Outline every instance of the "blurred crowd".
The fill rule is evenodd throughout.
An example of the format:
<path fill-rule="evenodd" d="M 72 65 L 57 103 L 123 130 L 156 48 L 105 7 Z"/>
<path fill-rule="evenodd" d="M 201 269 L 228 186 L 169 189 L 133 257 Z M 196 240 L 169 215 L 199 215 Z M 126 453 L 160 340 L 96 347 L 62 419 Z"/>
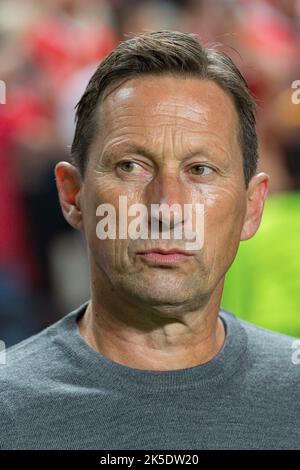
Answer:
<path fill-rule="evenodd" d="M 260 143 L 260 167 L 271 176 L 270 198 L 288 194 L 297 195 L 300 188 L 300 105 L 292 104 L 292 82 L 300 78 L 300 0 L 294 0 L 138 0 L 0 0 L 0 80 L 6 84 L 5 102 L 0 103 L 0 336 L 9 346 L 38 331 L 89 298 L 89 283 L 85 244 L 82 236 L 69 227 L 62 216 L 58 201 L 53 170 L 57 161 L 68 160 L 74 129 L 74 109 L 91 75 L 101 60 L 122 40 L 133 34 L 149 30 L 170 29 L 196 33 L 204 45 L 218 47 L 230 56 L 246 77 L 258 104 L 257 120 Z M 287 246 L 288 255 L 282 255 L 283 264 L 298 259 L 296 267 L 293 271 L 296 297 L 300 291 L 300 241 L 296 240 L 292 248 Z M 300 335 L 300 304 L 298 298 L 292 311 L 294 325 L 264 323 L 276 329 Z M 295 204 L 290 222 L 281 221 L 288 235 L 290 230 L 287 224 L 299 218 L 300 204 Z M 227 291 L 226 307 L 243 306 L 236 300 L 231 300 Z M 261 260 L 264 248 L 260 246 L 258 251 L 251 254 Z M 276 297 L 268 297 L 273 309 L 276 302 Z M 252 297 L 264 295 L 254 289 Z M 230 283 L 234 291 L 235 285 L 233 276 Z M 243 310 L 234 313 L 243 316 Z M 237 278 L 242 279 L 240 270 Z"/>

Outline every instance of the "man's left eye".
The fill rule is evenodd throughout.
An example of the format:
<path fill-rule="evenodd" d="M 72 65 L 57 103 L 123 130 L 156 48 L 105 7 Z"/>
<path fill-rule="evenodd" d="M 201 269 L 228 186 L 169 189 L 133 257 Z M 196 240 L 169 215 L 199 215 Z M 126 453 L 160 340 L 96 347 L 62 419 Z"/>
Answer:
<path fill-rule="evenodd" d="M 213 172 L 213 169 L 210 167 L 206 165 L 196 165 L 190 169 L 193 175 L 200 176 L 205 176 Z"/>

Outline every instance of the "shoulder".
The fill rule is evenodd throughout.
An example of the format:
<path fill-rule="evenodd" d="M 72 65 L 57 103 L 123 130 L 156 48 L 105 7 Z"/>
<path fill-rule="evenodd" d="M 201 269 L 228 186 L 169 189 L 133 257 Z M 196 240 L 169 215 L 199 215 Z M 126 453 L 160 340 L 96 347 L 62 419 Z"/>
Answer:
<path fill-rule="evenodd" d="M 70 346 L 75 328 L 77 317 L 87 304 L 83 304 L 79 307 L 37 334 L 7 349 L 5 360 L 0 366 L 0 423 L 5 432 L 1 434 L 0 443 L 0 448 L 11 448 L 11 438 L 18 439 L 20 423 L 27 426 L 40 410 L 45 410 L 55 402 L 55 393 L 60 385 L 64 385 L 66 377 L 74 362 Z"/>
<path fill-rule="evenodd" d="M 247 334 L 249 348 L 253 351 L 255 350 L 256 356 L 261 360 L 265 359 L 270 361 L 275 358 L 277 365 L 283 361 L 283 365 L 287 359 L 291 364 L 296 365 L 296 358 L 295 351 L 300 348 L 300 339 L 267 329 L 253 324 L 244 320 L 239 320 Z"/>
<path fill-rule="evenodd" d="M 253 324 L 244 320 L 239 319 L 229 311 L 222 309 L 225 318 L 235 318 L 244 332 L 247 343 L 247 350 L 248 366 L 247 370 L 248 376 L 252 377 L 253 383 L 260 384 L 264 384 L 271 391 L 272 387 L 284 389 L 294 390 L 296 395 L 296 389 L 300 384 L 300 339 L 276 332 Z"/>
<path fill-rule="evenodd" d="M 12 436 L 16 439 L 18 435 L 18 423 L 22 418 L 23 414 L 30 417 L 32 412 L 38 404 L 34 397 L 39 393 L 43 394 L 46 389 L 46 372 L 53 349 L 53 345 L 51 339 L 52 333 L 56 329 L 54 325 L 47 328 L 41 332 L 7 349 L 5 357 L 0 366 L 0 419 L 1 425 L 5 432 L 1 434 L 0 445 L 0 449 L 10 448 Z"/>
<path fill-rule="evenodd" d="M 68 357 L 68 342 L 73 331 L 75 319 L 86 304 L 69 313 L 59 320 L 38 333 L 7 349 L 4 363 L 0 365 L 0 401 L 7 391 L 12 398 L 14 391 L 21 391 L 25 392 L 29 388 L 33 388 L 37 386 L 41 389 L 49 386 L 49 380 L 55 376 L 63 366 Z"/>

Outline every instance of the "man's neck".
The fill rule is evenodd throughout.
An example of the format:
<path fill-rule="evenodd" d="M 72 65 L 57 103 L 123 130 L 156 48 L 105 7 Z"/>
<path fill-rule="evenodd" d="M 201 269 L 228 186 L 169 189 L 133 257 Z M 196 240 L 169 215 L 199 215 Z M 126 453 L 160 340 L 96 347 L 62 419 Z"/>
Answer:
<path fill-rule="evenodd" d="M 148 309 L 144 317 L 144 324 L 140 320 L 143 313 L 143 307 L 133 312 L 131 304 L 126 310 L 124 303 L 118 307 L 118 303 L 114 303 L 114 309 L 108 309 L 105 303 L 98 301 L 98 296 L 92 296 L 92 300 L 88 305 L 85 313 L 81 318 L 78 323 L 80 333 L 87 343 L 95 350 L 113 361 L 132 368 L 157 371 L 182 369 L 196 366 L 208 362 L 218 354 L 224 343 L 225 337 L 225 331 L 223 323 L 219 316 L 219 301 L 223 285 L 219 287 L 206 305 L 200 309 L 180 314 L 159 317 L 159 312 L 151 313 Z M 135 316 L 140 319 L 135 324 L 132 320 Z M 119 314 L 121 308 L 123 315 Z"/>

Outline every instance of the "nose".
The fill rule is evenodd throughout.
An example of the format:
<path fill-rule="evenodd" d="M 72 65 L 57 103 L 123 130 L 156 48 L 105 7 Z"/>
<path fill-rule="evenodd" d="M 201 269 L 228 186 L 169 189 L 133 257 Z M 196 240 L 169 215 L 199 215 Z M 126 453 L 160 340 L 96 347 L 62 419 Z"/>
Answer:
<path fill-rule="evenodd" d="M 159 222 L 160 229 L 163 229 L 163 224 L 166 223 L 173 229 L 177 224 L 184 224 L 184 203 L 186 203 L 185 198 L 185 189 L 183 183 L 180 179 L 180 176 L 174 168 L 166 168 L 161 169 L 154 179 L 152 180 L 147 189 L 147 200 L 150 210 L 148 210 L 149 216 L 156 218 Z M 157 205 L 161 206 L 162 210 L 158 210 Z"/>

